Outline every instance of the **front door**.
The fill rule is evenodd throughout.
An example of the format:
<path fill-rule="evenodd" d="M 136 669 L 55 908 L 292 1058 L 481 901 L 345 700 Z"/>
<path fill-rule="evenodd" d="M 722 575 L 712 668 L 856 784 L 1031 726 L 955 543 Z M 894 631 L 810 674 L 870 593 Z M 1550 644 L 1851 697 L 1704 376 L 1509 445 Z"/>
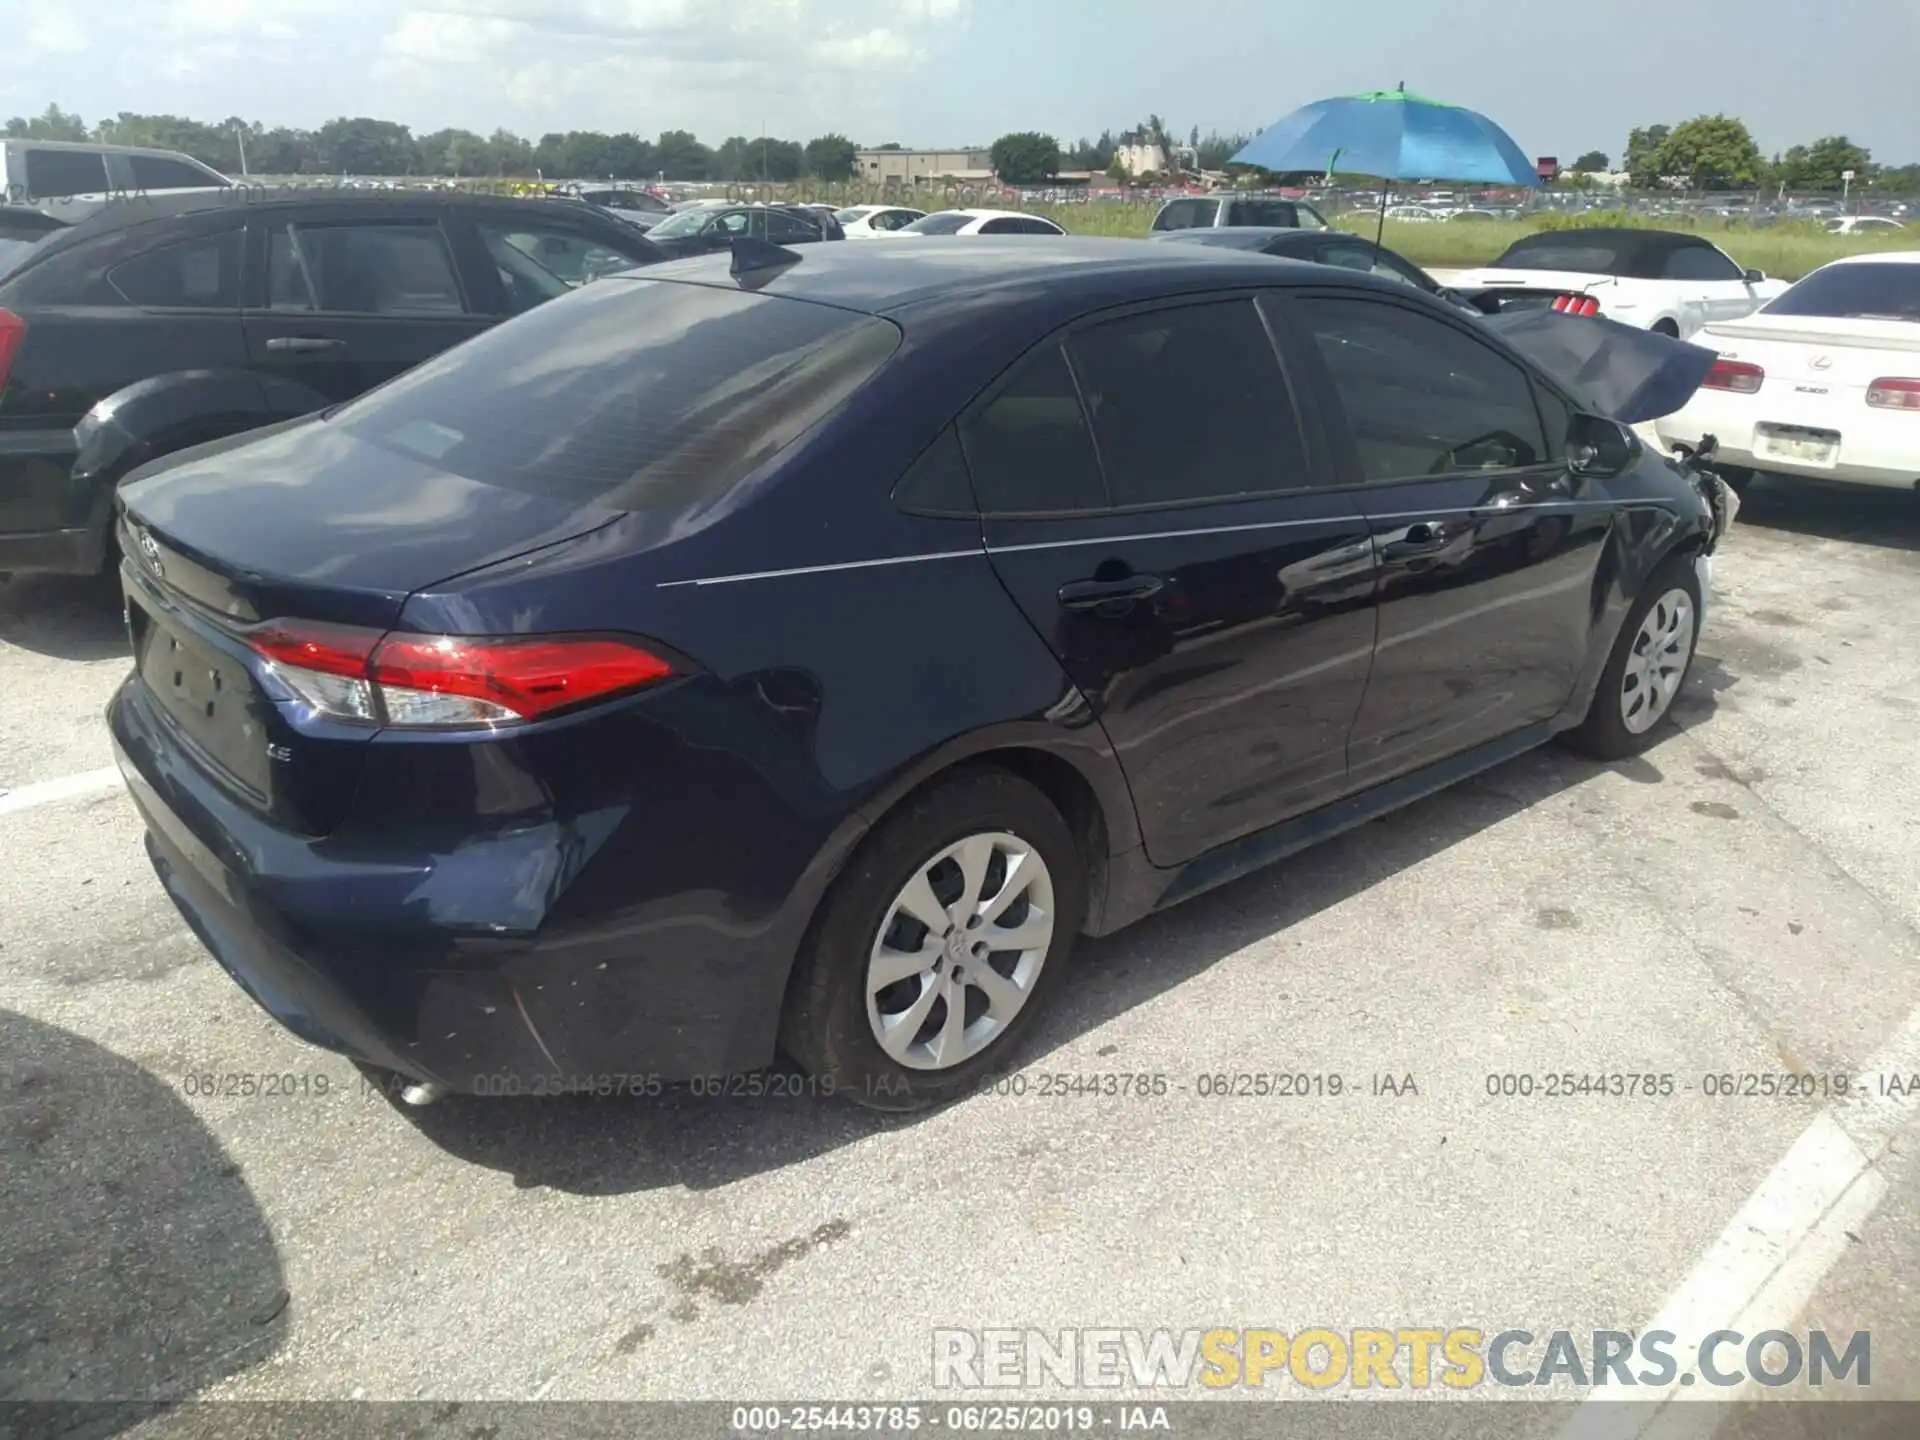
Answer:
<path fill-rule="evenodd" d="M 1346 785 L 1346 738 L 1362 698 L 1373 640 L 1373 573 L 1368 528 L 1348 499 L 1324 491 L 1325 461 L 1305 439 L 1291 389 L 1254 302 L 1238 297 L 1139 310 L 1080 328 L 1030 355 L 966 417 L 961 431 L 995 569 L 1104 727 L 1131 786 L 1150 861 L 1167 867 L 1336 797 Z"/>
<path fill-rule="evenodd" d="M 249 295 L 243 321 L 252 369 L 304 385 L 334 403 L 354 397 L 489 326 L 492 317 L 473 313 L 458 275 L 448 237 L 437 220 L 335 217 L 323 212 L 308 220 L 262 215 L 249 226 Z"/>
<path fill-rule="evenodd" d="M 1360 789 L 1422 767 L 1554 716 L 1570 696 L 1587 652 L 1595 571 L 1613 511 L 1604 496 L 1569 472 L 1563 457 L 1569 407 L 1470 326 L 1382 296 L 1317 292 L 1281 300 L 1289 340 L 1302 348 L 1301 369 L 1315 369 L 1342 470 L 1368 519 L 1379 567 L 1378 636 L 1368 687 L 1349 742 L 1350 781 Z"/>

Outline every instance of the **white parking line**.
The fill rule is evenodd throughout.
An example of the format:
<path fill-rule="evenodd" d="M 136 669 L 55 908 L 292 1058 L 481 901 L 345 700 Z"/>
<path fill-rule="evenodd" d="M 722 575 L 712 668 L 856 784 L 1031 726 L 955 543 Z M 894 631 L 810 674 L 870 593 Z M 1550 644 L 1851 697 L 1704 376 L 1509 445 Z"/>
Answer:
<path fill-rule="evenodd" d="M 119 770 L 113 766 L 27 785 L 14 790 L 0 790 L 0 816 L 115 788 L 123 783 Z"/>
<path fill-rule="evenodd" d="M 1880 1094 L 1880 1077 L 1920 1074 L 1920 1008 L 1914 1009 L 1892 1038 L 1853 1072 L 1861 1088 L 1819 1114 L 1751 1195 L 1652 1320 L 1635 1333 L 1666 1329 L 1677 1338 L 1672 1352 L 1678 1358 L 1716 1329 L 1734 1330 L 1750 1337 L 1764 1330 L 1789 1328 L 1812 1300 L 1819 1283 L 1840 1259 L 1886 1192 L 1886 1180 L 1874 1166 L 1896 1132 L 1920 1111 L 1920 1093 Z M 1558 1434 L 1568 1440 L 1707 1440 L 1727 1416 L 1725 1405 L 1695 1406 L 1683 1400 L 1746 1401 L 1756 1397 L 1752 1380 L 1731 1389 L 1682 1384 L 1661 1387 L 1596 1389 Z M 1619 1401 L 1641 1402 L 1632 1411 L 1618 1408 Z"/>

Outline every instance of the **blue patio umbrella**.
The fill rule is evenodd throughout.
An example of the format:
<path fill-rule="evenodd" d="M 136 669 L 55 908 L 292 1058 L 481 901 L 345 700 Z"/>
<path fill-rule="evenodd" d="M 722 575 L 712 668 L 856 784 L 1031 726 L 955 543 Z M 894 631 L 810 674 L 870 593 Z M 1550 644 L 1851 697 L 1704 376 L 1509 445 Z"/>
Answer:
<path fill-rule="evenodd" d="M 1389 180 L 1439 179 L 1532 187 L 1539 185 L 1536 167 L 1499 125 L 1477 112 L 1410 93 L 1401 89 L 1326 99 L 1307 104 L 1272 125 L 1233 156 L 1230 163 L 1258 166 L 1270 171 L 1366 174 Z M 1387 194 L 1383 184 L 1381 210 L 1383 228 Z"/>

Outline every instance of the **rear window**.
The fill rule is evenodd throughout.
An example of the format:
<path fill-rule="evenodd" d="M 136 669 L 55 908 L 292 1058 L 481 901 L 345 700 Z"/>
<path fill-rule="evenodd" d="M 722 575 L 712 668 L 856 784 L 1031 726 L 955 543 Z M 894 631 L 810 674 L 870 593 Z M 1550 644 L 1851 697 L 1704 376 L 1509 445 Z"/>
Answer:
<path fill-rule="evenodd" d="M 1626 273 L 1627 259 L 1623 248 L 1617 244 L 1564 234 L 1531 237 L 1517 242 L 1492 264 L 1494 268 L 1532 270 L 1565 271 L 1581 273 L 1618 275 Z"/>
<path fill-rule="evenodd" d="M 1235 203 L 1231 212 L 1232 224 L 1284 228 L 1300 228 L 1300 214 L 1298 209 L 1292 202 L 1261 200 L 1246 200 Z"/>
<path fill-rule="evenodd" d="M 976 218 L 964 212 L 938 212 L 923 217 L 904 227 L 904 231 L 929 235 L 954 235 Z"/>
<path fill-rule="evenodd" d="M 1763 314 L 1831 318 L 1869 318 L 1920 321 L 1920 263 L 1851 262 L 1830 265 L 1810 274 L 1763 308 Z"/>
<path fill-rule="evenodd" d="M 672 510 L 721 493 L 832 412 L 873 375 L 899 345 L 899 331 L 887 322 L 846 310 L 716 287 L 647 280 L 617 280 L 589 286 L 488 331 L 332 412 L 330 419 L 360 438 L 483 483 L 631 510 Z"/>

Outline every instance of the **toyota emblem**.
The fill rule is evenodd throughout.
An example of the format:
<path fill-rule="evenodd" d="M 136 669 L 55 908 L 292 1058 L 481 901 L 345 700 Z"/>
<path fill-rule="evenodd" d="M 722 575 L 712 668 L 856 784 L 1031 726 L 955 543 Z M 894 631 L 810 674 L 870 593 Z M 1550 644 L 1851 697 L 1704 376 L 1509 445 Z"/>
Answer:
<path fill-rule="evenodd" d="M 142 556 L 156 576 L 164 576 L 164 569 L 160 548 L 149 532 L 143 529 L 138 534 L 138 545 Z"/>

